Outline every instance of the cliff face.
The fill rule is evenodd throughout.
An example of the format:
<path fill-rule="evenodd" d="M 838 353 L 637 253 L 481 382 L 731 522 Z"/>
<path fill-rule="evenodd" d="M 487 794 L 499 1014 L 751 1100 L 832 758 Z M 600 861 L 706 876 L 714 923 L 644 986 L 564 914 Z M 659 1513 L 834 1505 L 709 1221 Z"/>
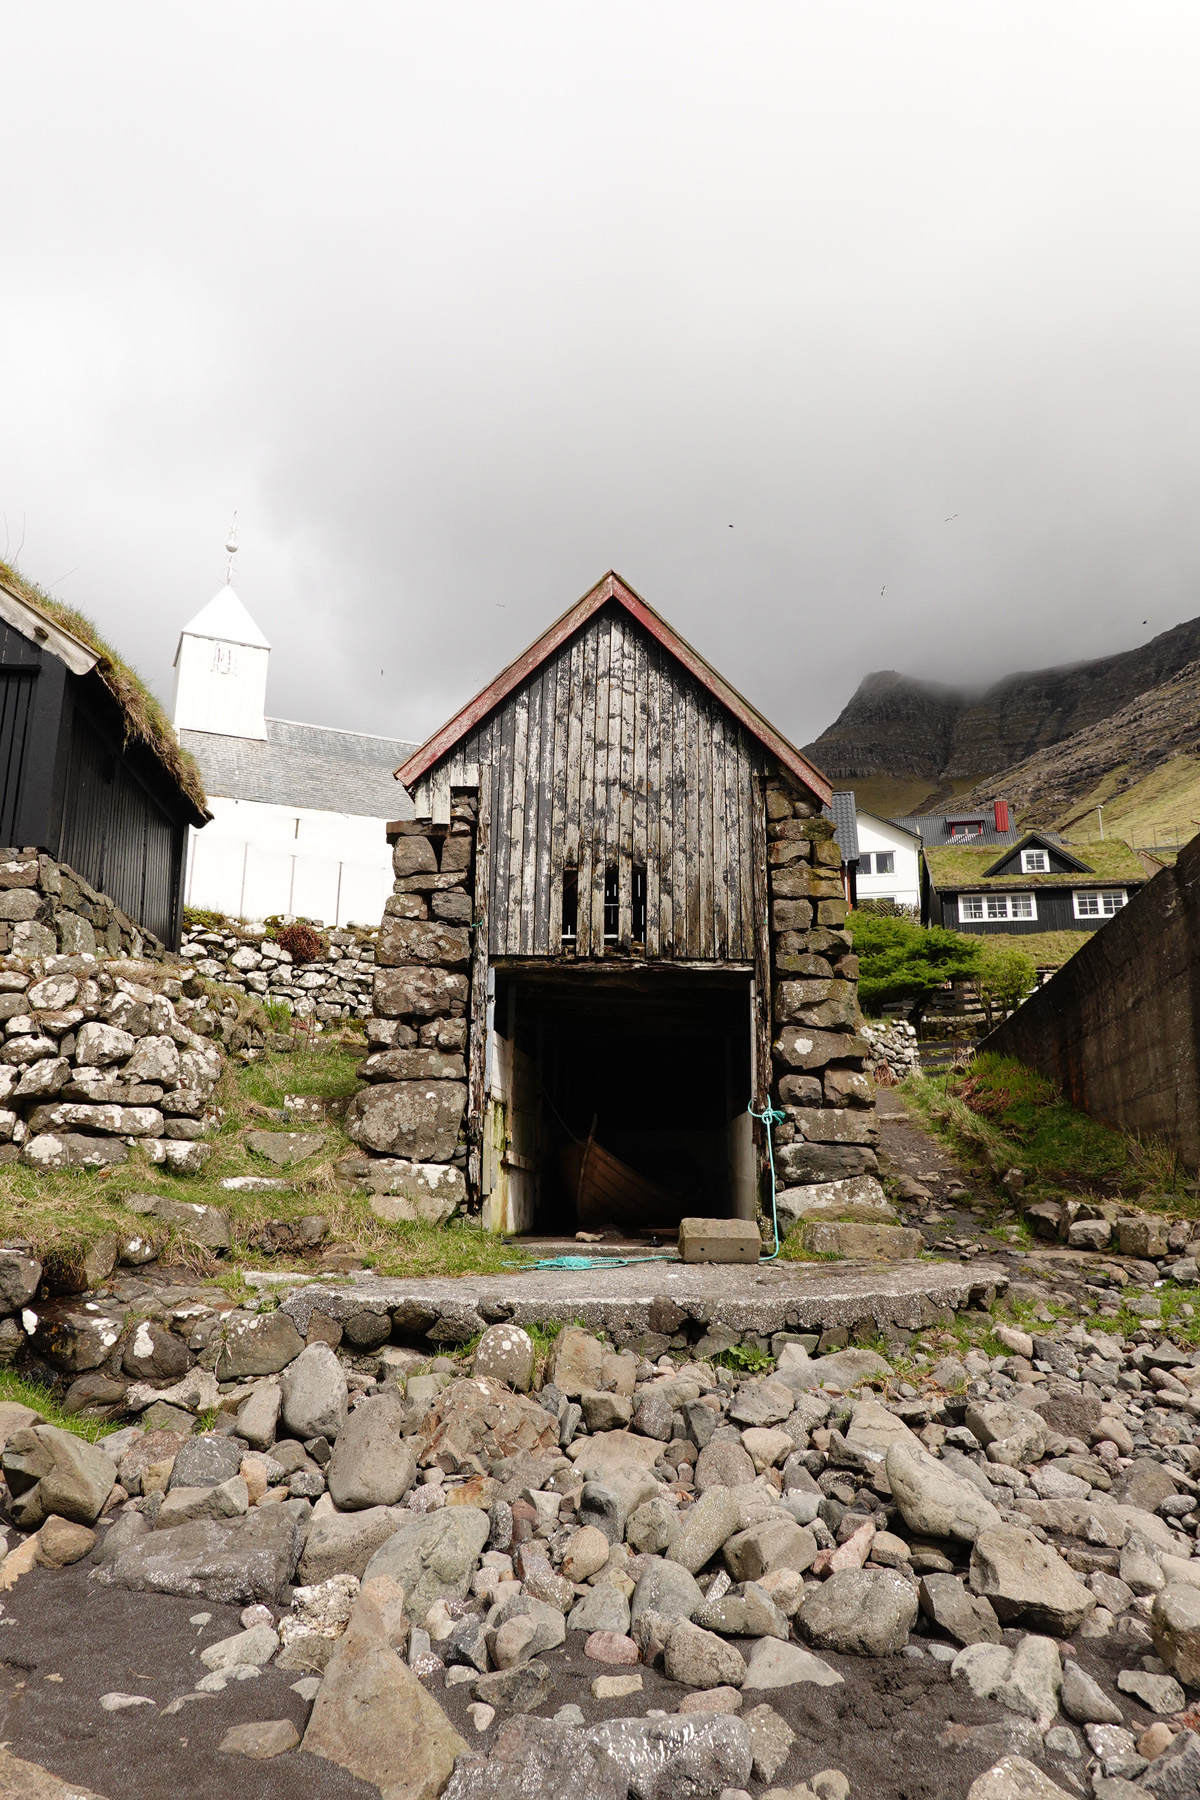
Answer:
<path fill-rule="evenodd" d="M 868 675 L 837 720 L 804 751 L 825 773 L 838 782 L 880 775 L 928 778 L 931 785 L 977 779 L 1008 768 L 1090 726 L 1104 723 L 1138 696 L 1165 683 L 1200 657 L 1200 619 L 1180 624 L 1134 650 L 1087 662 L 1006 676 L 981 693 L 944 687 L 888 671 Z"/>

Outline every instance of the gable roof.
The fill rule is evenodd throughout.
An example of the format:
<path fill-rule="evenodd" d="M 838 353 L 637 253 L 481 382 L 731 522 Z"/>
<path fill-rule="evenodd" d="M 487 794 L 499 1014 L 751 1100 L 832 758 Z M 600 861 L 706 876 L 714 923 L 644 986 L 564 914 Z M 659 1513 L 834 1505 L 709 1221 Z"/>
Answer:
<path fill-rule="evenodd" d="M 176 654 L 176 664 L 184 635 L 210 639 L 270 650 L 271 645 L 231 585 L 227 584 L 182 628 Z"/>
<path fill-rule="evenodd" d="M 404 795 L 397 796 L 393 772 L 397 759 L 416 748 L 408 742 L 267 717 L 265 741 L 185 729 L 179 737 L 200 766 L 208 792 L 216 797 L 390 820 L 399 811 L 400 818 L 411 817 L 412 807 Z"/>
<path fill-rule="evenodd" d="M 1061 858 L 1078 872 L 1085 874 L 1095 874 L 1094 868 L 1069 852 L 1063 843 L 1052 836 L 1030 831 L 1016 843 L 1006 847 L 1002 855 L 984 872 L 985 876 L 991 876 L 999 871 L 1003 864 L 1022 851 L 1032 846 L 1038 847 Z"/>
<path fill-rule="evenodd" d="M 923 857 L 933 885 L 942 894 L 974 889 L 1003 888 L 1087 887 L 1111 885 L 1140 886 L 1147 880 L 1146 870 L 1133 851 L 1122 839 L 1111 839 L 1088 845 L 1089 868 L 1087 873 L 1017 873 L 994 877 L 988 874 L 997 861 L 994 848 L 954 844 L 924 848 Z M 1061 854 L 1062 846 L 1054 843 L 1053 848 Z M 999 860 L 1006 862 L 1010 851 Z"/>
<path fill-rule="evenodd" d="M 781 764 L 828 806 L 833 796 L 828 780 L 614 571 L 610 571 L 396 770 L 396 778 L 409 789 L 609 601 L 618 604 L 705 687 Z"/>
<path fill-rule="evenodd" d="M 830 803 L 823 808 L 823 813 L 833 821 L 835 826 L 834 836 L 839 845 L 843 863 L 857 862 L 861 857 L 857 834 L 857 814 L 853 790 L 838 790 L 833 793 Z"/>

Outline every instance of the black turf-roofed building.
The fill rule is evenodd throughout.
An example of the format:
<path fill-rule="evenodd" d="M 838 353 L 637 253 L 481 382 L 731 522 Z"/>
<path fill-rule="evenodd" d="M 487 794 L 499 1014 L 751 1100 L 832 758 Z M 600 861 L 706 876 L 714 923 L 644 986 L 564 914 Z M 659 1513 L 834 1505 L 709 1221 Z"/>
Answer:
<path fill-rule="evenodd" d="M 172 948 L 177 945 L 181 920 L 183 863 L 187 826 L 202 826 L 207 818 L 198 781 L 191 788 L 150 739 L 136 733 L 106 657 L 63 626 L 6 580 L 0 580 L 0 844 L 36 848 L 77 871 L 132 919 Z"/>

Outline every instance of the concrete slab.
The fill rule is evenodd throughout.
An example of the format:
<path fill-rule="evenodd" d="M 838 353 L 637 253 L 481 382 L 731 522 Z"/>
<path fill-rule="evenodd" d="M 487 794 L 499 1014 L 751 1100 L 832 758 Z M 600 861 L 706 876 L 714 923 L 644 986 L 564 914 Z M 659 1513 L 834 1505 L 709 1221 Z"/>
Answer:
<path fill-rule="evenodd" d="M 376 1276 L 366 1272 L 310 1283 L 293 1291 L 282 1304 L 305 1334 L 314 1309 L 340 1320 L 363 1308 L 391 1314 L 400 1332 L 454 1343 L 503 1318 L 525 1323 L 581 1321 L 624 1342 L 648 1330 L 672 1332 L 686 1320 L 704 1328 L 718 1322 L 738 1331 L 767 1335 L 780 1330 L 818 1330 L 866 1323 L 915 1331 L 966 1305 L 982 1303 L 1008 1287 L 1008 1274 L 1001 1266 L 917 1261 L 886 1266 L 845 1264 L 686 1265 L 672 1256 L 627 1266 L 583 1271 L 517 1270 L 505 1276 L 415 1279 Z"/>

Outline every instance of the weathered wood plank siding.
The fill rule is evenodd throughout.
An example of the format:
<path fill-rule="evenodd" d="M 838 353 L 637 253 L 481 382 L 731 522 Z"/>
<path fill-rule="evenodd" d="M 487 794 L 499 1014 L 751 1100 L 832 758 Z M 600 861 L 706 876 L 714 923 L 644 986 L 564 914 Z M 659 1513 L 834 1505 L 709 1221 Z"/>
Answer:
<path fill-rule="evenodd" d="M 634 871 L 644 871 L 648 959 L 753 963 L 761 911 L 752 880 L 755 809 L 761 809 L 766 753 L 729 711 L 619 607 L 605 607 L 430 771 L 430 793 L 467 784 L 468 771 L 488 787 L 491 825 L 488 943 L 491 956 L 553 956 L 562 953 L 563 871 L 578 871 L 576 955 L 603 956 L 605 874 L 616 871 L 618 940 L 607 951 L 627 954 L 632 940 Z"/>

